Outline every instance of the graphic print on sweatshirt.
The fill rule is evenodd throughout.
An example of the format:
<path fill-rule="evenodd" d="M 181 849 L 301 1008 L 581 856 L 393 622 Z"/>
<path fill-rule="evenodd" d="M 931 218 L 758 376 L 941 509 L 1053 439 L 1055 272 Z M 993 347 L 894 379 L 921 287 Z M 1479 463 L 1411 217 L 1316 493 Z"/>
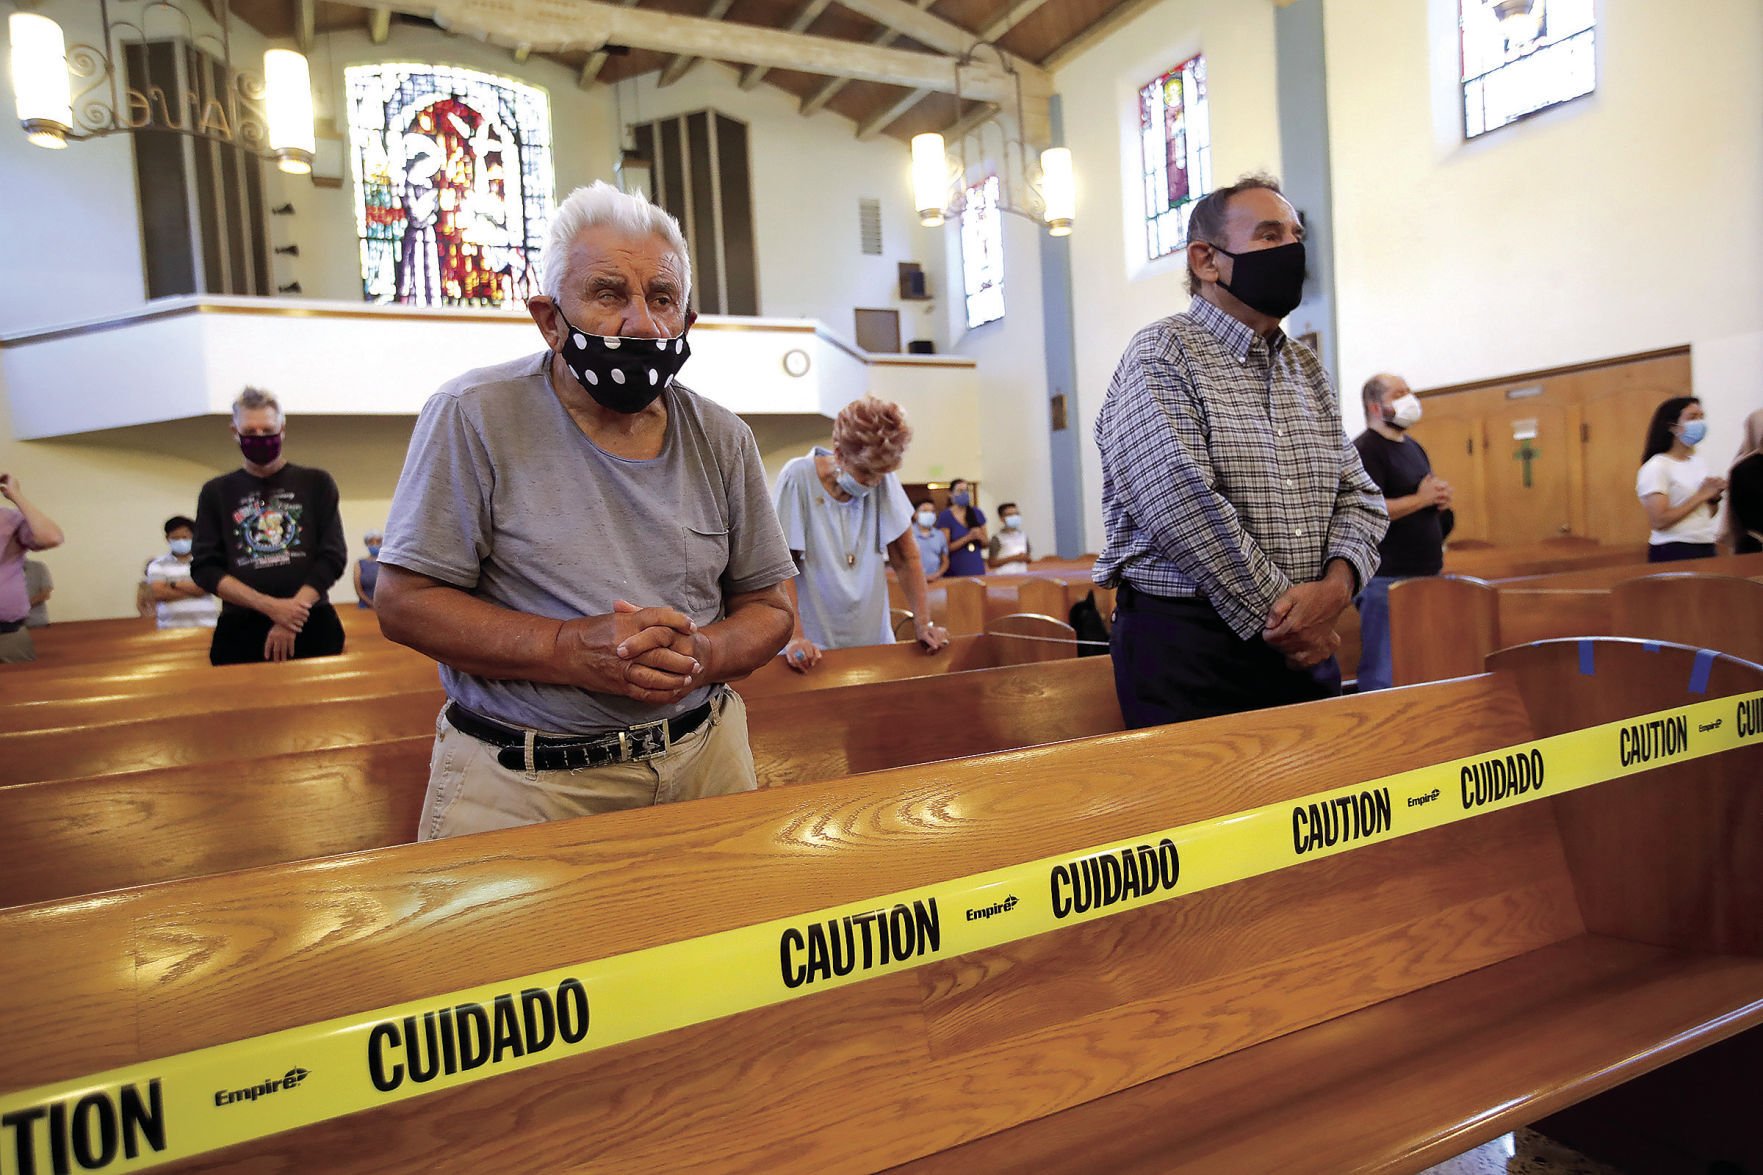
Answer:
<path fill-rule="evenodd" d="M 304 508 L 295 493 L 289 490 L 273 490 L 268 495 L 252 494 L 242 499 L 233 512 L 233 566 L 259 569 L 288 565 L 298 558 L 308 557 L 302 546 L 301 518 Z"/>

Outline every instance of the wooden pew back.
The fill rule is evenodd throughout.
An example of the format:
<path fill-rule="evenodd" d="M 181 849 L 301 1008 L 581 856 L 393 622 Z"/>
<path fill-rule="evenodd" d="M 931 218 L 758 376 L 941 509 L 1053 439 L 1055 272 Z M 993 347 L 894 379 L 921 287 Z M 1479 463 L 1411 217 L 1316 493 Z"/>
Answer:
<path fill-rule="evenodd" d="M 669 1170 L 705 1163 L 796 1171 L 887 1167 L 1237 1053 L 1250 1071 L 1212 1122 L 1214 1146 L 1235 1137 L 1251 1161 L 1212 1170 L 1268 1169 L 1282 1138 L 1243 1136 L 1236 1125 L 1260 1106 L 1303 1115 L 1283 1094 L 1295 1079 L 1345 1086 L 1389 1111 L 1333 1124 L 1333 1147 L 1305 1150 L 1312 1168 L 1411 1165 L 1416 1128 L 1443 1129 L 1415 1063 L 1364 1082 L 1352 1013 L 1390 1006 L 1455 977 L 1475 980 L 1477 999 L 1434 1013 L 1518 1013 L 1531 1005 L 1529 956 L 1634 960 L 1629 972 L 1609 975 L 1591 1015 L 1606 1020 L 1618 983 L 1638 983 L 1640 951 L 1586 936 L 1579 906 L 1616 874 L 1645 875 L 1629 858 L 1590 861 L 1562 852 L 1561 807 L 1546 800 L 902 972 L 467 1085 L 445 1094 L 446 1131 L 433 1128 L 437 1099 L 405 1100 L 189 1162 L 189 1171 L 300 1164 L 338 1172 L 505 1166 L 514 1152 L 528 1169 Z M 3 1090 L 622 953 L 1079 850 L 1519 742 L 1562 718 L 1561 695 L 1575 697 L 1571 721 L 1609 720 L 1683 700 L 1691 650 L 1655 653 L 1650 676 L 1613 654 L 1587 677 L 1572 645 L 1509 659 L 1502 674 L 835 781 L 184 882 L 0 914 Z M 1704 868 L 1723 882 L 1670 895 L 1690 951 L 1747 945 L 1742 933 L 1720 938 L 1714 924 L 1757 925 L 1754 889 L 1728 883 L 1756 850 L 1729 837 L 1701 844 Z M 1761 964 L 1730 959 L 1687 1006 L 1673 979 L 1699 962 L 1652 953 L 1654 991 L 1686 1017 L 1755 1015 Z M 1534 1116 L 1538 1102 L 1636 1061 L 1591 1043 L 1571 1060 L 1581 1079 L 1479 1107 L 1444 1135 L 1466 1146 Z M 1734 812 L 1737 772 L 1757 772 L 1762 749 L 1722 755 L 1731 768 L 1671 767 L 1634 783 L 1709 780 L 1706 797 Z M 1709 690 L 1758 689 L 1757 669 L 1722 660 Z M 1326 1063 L 1301 1072 L 1262 1060 L 1313 1040 Z M 1455 1038 L 1435 1069 L 1457 1071 L 1463 1050 L 1501 1046 L 1493 1032 Z M 1746 902 L 1724 912 L 1686 898 L 1711 891 Z M 1521 1047 L 1561 1068 L 1561 1053 L 1529 1035 Z M 1166 1155 L 1205 1170 L 1202 1148 Z M 717 983 L 709 974 L 678 976 L 680 985 Z"/>
<path fill-rule="evenodd" d="M 1390 586 L 1390 618 L 1393 684 L 1402 685 L 1451 679 L 1483 672 L 1485 657 L 1499 647 L 1497 597 L 1494 587 L 1482 579 L 1448 575 L 1408 579 Z"/>
<path fill-rule="evenodd" d="M 185 763 L 173 767 L 0 786 L 0 906 L 399 844 L 413 840 L 429 773 L 430 735 L 412 735 L 380 742 L 254 758 Z M 1106 658 L 1059 661 L 752 698 L 748 705 L 750 740 L 760 786 L 776 786 L 1117 731 L 1122 725 Z M 443 699 L 435 690 L 423 711 L 431 722 Z M 395 697 L 383 704 L 402 709 L 410 700 Z"/>
<path fill-rule="evenodd" d="M 1763 582 L 1731 576 L 1685 572 L 1645 576 L 1617 584 L 1612 590 L 1613 634 L 1712 649 L 1763 664 Z"/>

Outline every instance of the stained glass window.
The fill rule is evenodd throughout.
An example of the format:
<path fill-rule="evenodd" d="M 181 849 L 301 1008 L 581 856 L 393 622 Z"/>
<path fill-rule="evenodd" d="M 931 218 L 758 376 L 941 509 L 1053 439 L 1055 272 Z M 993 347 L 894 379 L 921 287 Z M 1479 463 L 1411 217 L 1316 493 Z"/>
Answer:
<path fill-rule="evenodd" d="M 526 298 L 539 290 L 539 257 L 553 205 L 553 169 L 548 98 L 543 91 L 514 81 L 465 69 L 408 64 L 357 66 L 346 70 L 364 294 L 367 301 L 425 306 L 498 305 Z"/>
<path fill-rule="evenodd" d="M 1139 104 L 1147 257 L 1152 260 L 1174 252 L 1186 245 L 1188 220 L 1195 202 L 1212 190 L 1209 122 L 1204 55 L 1196 55 L 1139 89 Z"/>
<path fill-rule="evenodd" d="M 966 301 L 967 323 L 969 330 L 1004 317 L 1002 214 L 999 208 L 1000 184 L 998 177 L 994 175 L 966 188 L 961 217 L 961 242 Z"/>
<path fill-rule="evenodd" d="M 1465 137 L 1470 139 L 1595 90 L 1596 78 L 1594 0 L 1459 0 Z"/>

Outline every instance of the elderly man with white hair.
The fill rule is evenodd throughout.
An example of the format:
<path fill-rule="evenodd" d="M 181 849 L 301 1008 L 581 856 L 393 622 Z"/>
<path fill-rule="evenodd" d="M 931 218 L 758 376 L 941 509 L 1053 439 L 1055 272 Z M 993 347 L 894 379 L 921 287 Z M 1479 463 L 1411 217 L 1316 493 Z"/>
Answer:
<path fill-rule="evenodd" d="M 735 415 L 688 390 L 675 377 L 689 356 L 691 267 L 677 221 L 645 201 L 598 182 L 571 194 L 556 211 L 542 258 L 544 292 L 527 303 L 547 350 L 459 376 L 432 396 L 418 421 L 387 524 L 375 601 L 384 633 L 440 661 L 446 693 L 418 837 L 427 839 L 751 789 L 756 785 L 742 701 L 727 685 L 767 662 L 790 636 L 792 610 L 783 585 L 796 572 L 766 492 L 759 453 L 750 430 Z"/>

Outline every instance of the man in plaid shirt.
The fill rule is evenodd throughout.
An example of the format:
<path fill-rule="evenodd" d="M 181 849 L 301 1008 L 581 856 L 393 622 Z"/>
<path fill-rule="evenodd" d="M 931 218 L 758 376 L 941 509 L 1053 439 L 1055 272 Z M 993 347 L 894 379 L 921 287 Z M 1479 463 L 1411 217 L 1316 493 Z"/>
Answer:
<path fill-rule="evenodd" d="M 1199 200 L 1191 217 L 1187 250 L 1190 308 L 1139 331 L 1122 356 L 1095 427 L 1104 472 L 1103 505 L 1108 541 L 1093 571 L 1096 582 L 1120 588 L 1111 642 L 1119 700 L 1128 727 L 1140 727 L 1339 695 L 1336 621 L 1378 567 L 1378 546 L 1389 524 L 1384 501 L 1342 429 L 1338 399 L 1314 352 L 1283 334 L 1279 323 L 1300 301 L 1304 272 L 1303 229 L 1272 178 L 1252 176 Z"/>

